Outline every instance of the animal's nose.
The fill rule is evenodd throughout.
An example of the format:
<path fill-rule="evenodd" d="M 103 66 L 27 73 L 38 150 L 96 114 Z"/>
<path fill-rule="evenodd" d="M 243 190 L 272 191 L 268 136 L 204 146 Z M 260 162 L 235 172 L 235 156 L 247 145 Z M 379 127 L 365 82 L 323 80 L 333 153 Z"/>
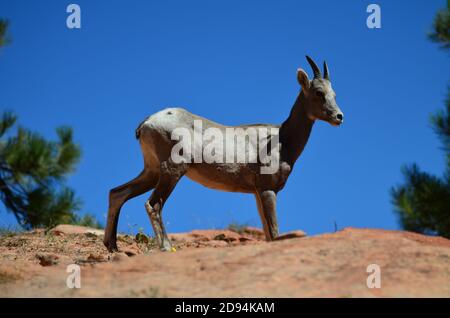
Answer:
<path fill-rule="evenodd" d="M 343 117 L 344 117 L 342 113 L 338 113 L 336 116 L 337 119 L 342 122 L 343 121 Z"/>

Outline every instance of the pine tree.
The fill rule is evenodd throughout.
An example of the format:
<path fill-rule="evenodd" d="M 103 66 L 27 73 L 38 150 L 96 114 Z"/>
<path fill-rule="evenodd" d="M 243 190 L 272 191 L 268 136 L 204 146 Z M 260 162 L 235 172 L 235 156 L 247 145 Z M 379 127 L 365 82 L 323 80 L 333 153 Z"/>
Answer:
<path fill-rule="evenodd" d="M 1 47 L 9 43 L 10 41 L 10 39 L 7 34 L 8 24 L 9 24 L 7 20 L 1 19 L 0 20 L 0 47 Z"/>
<path fill-rule="evenodd" d="M 38 134 L 21 127 L 19 127 L 16 134 L 7 137 L 7 134 L 16 122 L 17 118 L 11 112 L 5 112 L 0 120 L 0 199 L 8 210 L 14 214 L 19 224 L 26 228 L 42 226 L 50 226 L 60 223 L 74 223 L 78 220 L 74 212 L 80 208 L 80 202 L 75 197 L 73 191 L 64 185 L 65 176 L 72 172 L 80 158 L 80 148 L 72 142 L 72 129 L 65 127 L 61 127 L 56 130 L 58 141 L 48 141 Z"/>
<path fill-rule="evenodd" d="M 26 229 L 37 227 L 51 227 L 60 223 L 78 224 L 88 226 L 101 227 L 94 217 L 88 214 L 80 217 L 75 213 L 80 207 L 80 200 L 75 197 L 74 191 L 65 185 L 67 175 L 73 172 L 80 158 L 80 147 L 74 143 L 72 130 L 68 127 L 60 127 L 56 129 L 57 141 L 48 141 L 39 134 L 19 126 L 15 135 L 10 132 L 18 119 L 12 112 L 4 112 L 0 119 L 0 199 L 8 211 L 14 214 L 19 224 Z M 8 22 L 0 18 L 0 47 L 10 42 L 7 32 Z"/>
<path fill-rule="evenodd" d="M 447 0 L 447 8 L 440 10 L 436 15 L 433 24 L 433 31 L 429 34 L 429 38 L 433 41 L 441 44 L 442 48 L 446 49 L 450 48 L 450 0 Z"/>
<path fill-rule="evenodd" d="M 404 229 L 426 234 L 435 234 L 450 238 L 450 88 L 448 88 L 448 94 L 445 108 L 437 112 L 431 116 L 431 123 L 436 133 L 440 139 L 443 145 L 442 149 L 445 153 L 446 159 L 446 169 L 441 177 L 437 176 L 421 171 L 419 167 L 415 164 L 403 168 L 403 174 L 405 178 L 405 182 L 402 186 L 395 187 L 391 190 L 392 200 L 401 223 Z M 450 0 L 447 3 L 447 8 L 438 12 L 435 18 L 433 26 L 433 32 L 429 35 L 430 39 L 439 43 L 444 50 L 450 48 Z"/>

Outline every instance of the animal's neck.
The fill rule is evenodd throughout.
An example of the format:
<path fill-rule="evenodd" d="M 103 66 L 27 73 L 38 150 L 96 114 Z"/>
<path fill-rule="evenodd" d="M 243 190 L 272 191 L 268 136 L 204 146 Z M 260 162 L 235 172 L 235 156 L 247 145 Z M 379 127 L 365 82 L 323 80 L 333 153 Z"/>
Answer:
<path fill-rule="evenodd" d="M 297 98 L 295 103 L 291 110 L 289 117 L 282 123 L 279 134 L 279 137 L 281 145 L 281 161 L 284 161 L 293 166 L 295 162 L 302 152 L 308 141 L 314 122 L 315 121 L 308 117 L 306 110 L 307 99 L 306 99 L 303 90 Z"/>

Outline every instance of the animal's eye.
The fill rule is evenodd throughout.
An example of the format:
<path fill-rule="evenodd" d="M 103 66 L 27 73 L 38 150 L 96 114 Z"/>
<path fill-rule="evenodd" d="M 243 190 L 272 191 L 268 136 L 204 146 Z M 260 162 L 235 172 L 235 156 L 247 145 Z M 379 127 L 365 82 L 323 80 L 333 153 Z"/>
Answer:
<path fill-rule="evenodd" d="M 320 91 L 316 91 L 316 93 L 315 93 L 317 97 L 318 97 L 323 99 L 325 96 L 324 92 Z"/>

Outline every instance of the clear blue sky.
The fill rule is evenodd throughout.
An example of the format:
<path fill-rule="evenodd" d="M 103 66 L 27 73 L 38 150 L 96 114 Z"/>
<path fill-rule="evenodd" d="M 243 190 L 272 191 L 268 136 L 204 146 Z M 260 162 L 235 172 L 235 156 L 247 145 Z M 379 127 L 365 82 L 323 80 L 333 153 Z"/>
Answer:
<path fill-rule="evenodd" d="M 382 28 L 375 30 L 366 28 L 366 8 L 372 1 L 89 1 L 73 1 L 81 6 L 82 26 L 81 30 L 69 30 L 65 25 L 67 1 L 44 1 L 0 0 L 0 16 L 10 20 L 13 43 L 0 51 L 0 110 L 11 109 L 19 115 L 20 124 L 37 131 L 49 138 L 55 138 L 54 127 L 64 124 L 74 127 L 76 140 L 84 151 L 78 170 L 67 180 L 84 202 L 83 213 L 93 213 L 105 224 L 109 189 L 128 181 L 142 170 L 142 156 L 133 131 L 143 118 L 167 106 L 182 106 L 195 113 L 229 125 L 259 122 L 280 123 L 286 118 L 299 90 L 295 71 L 300 66 L 312 73 L 303 56 L 308 53 L 320 64 L 325 58 L 329 65 L 337 100 L 346 117 L 345 124 L 337 129 L 325 123 L 316 123 L 309 142 L 285 188 L 279 195 L 278 215 L 281 232 L 300 228 L 310 234 L 333 231 L 335 221 L 340 229 L 347 226 L 397 229 L 398 224 L 390 203 L 389 188 L 402 181 L 400 166 L 415 161 L 425 170 L 440 174 L 444 168 L 444 159 L 438 141 L 429 125 L 429 114 L 443 106 L 450 65 L 448 55 L 426 39 L 437 9 L 445 6 L 445 1 L 376 1 L 382 8 Z M 253 196 L 213 191 L 183 178 L 165 206 L 164 218 L 169 232 L 176 232 L 202 228 L 223 227 L 234 221 L 260 226 Z M 129 201 L 122 210 L 119 230 L 126 232 L 142 227 L 149 233 L 151 228 L 144 209 L 147 194 Z M 0 206 L 1 224 L 14 224 L 14 218 Z"/>

